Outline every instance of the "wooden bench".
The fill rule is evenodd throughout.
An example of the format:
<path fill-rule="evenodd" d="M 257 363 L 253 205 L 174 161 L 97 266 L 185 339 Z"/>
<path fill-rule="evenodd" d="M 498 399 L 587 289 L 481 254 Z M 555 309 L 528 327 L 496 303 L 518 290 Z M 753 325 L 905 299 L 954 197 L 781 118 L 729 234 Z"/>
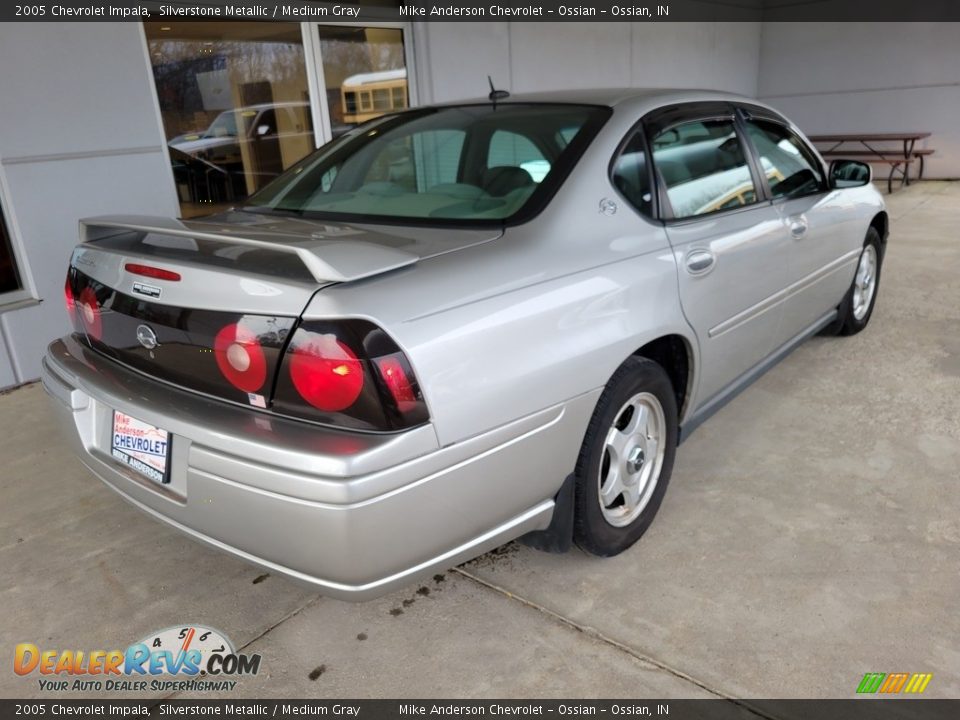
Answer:
<path fill-rule="evenodd" d="M 853 150 L 849 151 L 821 151 L 821 155 L 833 157 L 847 157 L 854 159 L 864 157 L 876 157 L 878 153 L 868 150 Z M 935 149 L 925 148 L 920 149 L 914 149 L 911 154 L 912 158 L 917 158 L 919 162 L 916 180 L 922 180 L 924 167 L 924 158 L 935 153 Z"/>
<path fill-rule="evenodd" d="M 915 161 L 919 162 L 917 179 L 922 179 L 924 166 L 924 158 L 934 153 L 933 149 L 927 148 L 915 149 L 916 142 L 931 136 L 927 131 L 907 133 L 840 134 L 810 136 L 813 143 L 830 144 L 828 148 L 820 148 L 820 154 L 825 158 L 842 158 L 861 159 L 874 164 L 888 164 L 891 169 L 888 178 L 888 192 L 892 192 L 892 182 L 899 173 L 901 186 L 910 184 L 910 165 Z M 901 148 L 879 147 L 878 143 L 903 143 Z M 843 145 L 853 143 L 856 149 L 843 149 Z"/>

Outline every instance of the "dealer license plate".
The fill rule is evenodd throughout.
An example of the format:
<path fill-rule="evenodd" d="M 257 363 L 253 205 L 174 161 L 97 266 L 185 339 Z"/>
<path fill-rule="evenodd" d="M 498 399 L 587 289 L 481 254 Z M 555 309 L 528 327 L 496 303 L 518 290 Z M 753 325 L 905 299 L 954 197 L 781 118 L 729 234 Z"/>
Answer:
<path fill-rule="evenodd" d="M 164 484 L 169 483 L 168 461 L 169 457 L 170 439 L 168 432 L 119 411 L 114 411 L 111 444 L 112 457 L 136 472 L 158 483 Z"/>

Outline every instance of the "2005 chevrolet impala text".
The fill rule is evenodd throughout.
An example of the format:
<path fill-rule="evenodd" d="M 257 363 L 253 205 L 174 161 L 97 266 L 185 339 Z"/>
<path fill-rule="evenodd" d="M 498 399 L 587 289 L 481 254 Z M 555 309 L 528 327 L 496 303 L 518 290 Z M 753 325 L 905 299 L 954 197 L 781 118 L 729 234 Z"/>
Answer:
<path fill-rule="evenodd" d="M 875 299 L 889 223 L 866 164 L 840 160 L 827 167 L 798 130 L 777 112 L 754 101 L 717 93 L 631 90 L 549 94 L 416 109 L 371 120 L 318 150 L 230 213 L 187 221 L 135 216 L 84 219 L 64 289 L 75 332 L 49 345 L 42 379 L 85 466 L 131 503 L 199 540 L 346 600 L 372 597 L 522 536 L 544 549 L 565 549 L 572 541 L 596 555 L 614 555 L 638 541 L 664 499 L 679 439 L 799 343 L 820 330 L 852 335 L 868 324 Z"/>

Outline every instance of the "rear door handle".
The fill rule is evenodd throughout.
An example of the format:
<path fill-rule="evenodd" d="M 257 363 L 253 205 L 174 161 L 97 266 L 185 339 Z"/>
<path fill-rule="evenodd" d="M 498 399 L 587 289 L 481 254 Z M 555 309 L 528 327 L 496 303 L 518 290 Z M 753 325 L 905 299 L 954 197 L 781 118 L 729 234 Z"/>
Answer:
<path fill-rule="evenodd" d="M 692 274 L 697 275 L 705 273 L 711 269 L 716 260 L 714 254 L 708 250 L 698 249 L 690 252 L 686 257 L 686 269 Z"/>
<path fill-rule="evenodd" d="M 802 238 L 807 233 L 808 227 L 808 223 L 805 217 L 801 216 L 793 216 L 788 219 L 788 222 L 791 236 L 796 239 Z"/>

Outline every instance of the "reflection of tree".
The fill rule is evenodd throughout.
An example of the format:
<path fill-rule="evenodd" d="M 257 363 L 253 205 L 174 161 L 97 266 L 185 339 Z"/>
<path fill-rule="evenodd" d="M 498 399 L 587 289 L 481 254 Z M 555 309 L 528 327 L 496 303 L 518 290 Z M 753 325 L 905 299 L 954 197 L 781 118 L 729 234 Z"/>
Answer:
<path fill-rule="evenodd" d="M 209 41 L 170 40 L 150 39 L 149 48 L 158 95 L 168 138 L 188 130 L 203 130 L 219 111 L 204 108 L 196 75 L 216 70 L 227 70 L 232 88 L 255 82 L 269 82 L 272 86 L 297 88 L 298 100 L 306 90 L 305 62 L 302 45 L 298 43 L 218 40 Z"/>
<path fill-rule="evenodd" d="M 321 51 L 323 59 L 325 83 L 329 89 L 335 88 L 339 91 L 340 86 L 347 77 L 361 73 L 399 69 L 405 67 L 404 49 L 400 37 L 400 31 L 397 31 L 397 41 L 379 42 L 370 42 L 361 33 L 347 41 L 341 38 L 321 40 Z"/>
<path fill-rule="evenodd" d="M 298 43 L 231 41 L 222 40 L 209 42 L 174 40 L 151 40 L 149 45 L 153 66 L 215 56 L 224 58 L 228 64 L 232 74 L 241 77 L 244 82 L 266 80 L 272 83 L 285 83 L 305 78 L 303 47 Z M 186 77 L 188 83 L 192 78 Z"/>

